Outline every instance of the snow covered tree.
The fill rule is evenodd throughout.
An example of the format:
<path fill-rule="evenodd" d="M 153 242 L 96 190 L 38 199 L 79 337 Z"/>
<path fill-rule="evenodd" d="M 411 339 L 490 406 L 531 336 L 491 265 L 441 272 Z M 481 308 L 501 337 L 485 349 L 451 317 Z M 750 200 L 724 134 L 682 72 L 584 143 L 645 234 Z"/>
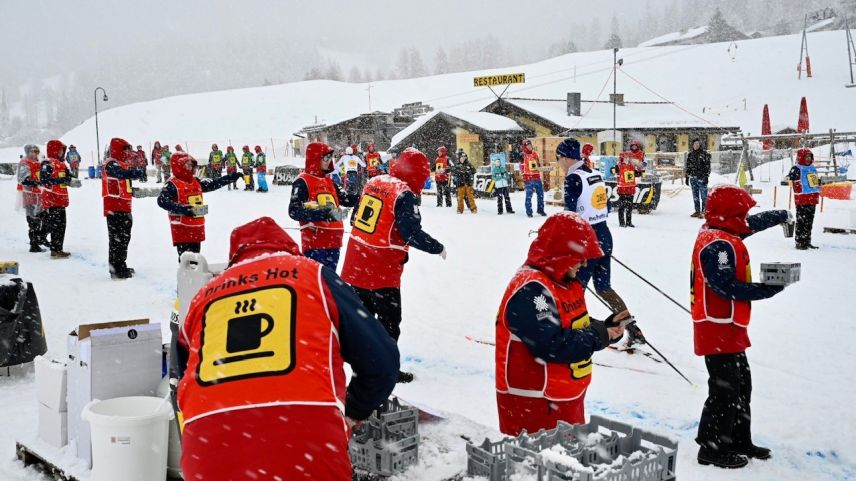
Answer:
<path fill-rule="evenodd" d="M 427 70 L 422 60 L 421 55 L 418 49 L 411 47 L 408 52 L 408 60 L 410 77 L 423 77 L 427 75 Z"/>
<path fill-rule="evenodd" d="M 304 76 L 304 80 L 315 80 L 322 79 L 324 76 L 319 67 L 313 66 Z"/>
<path fill-rule="evenodd" d="M 449 60 L 445 50 L 441 47 L 439 47 L 435 54 L 434 63 L 435 67 L 433 72 L 438 75 L 442 74 L 449 73 Z"/>
<path fill-rule="evenodd" d="M 373 81 L 380 81 L 385 79 L 385 76 L 381 68 L 377 67 L 373 76 Z"/>
<path fill-rule="evenodd" d="M 619 35 L 614 33 L 609 36 L 607 41 L 604 46 L 604 49 L 622 48 L 622 41 Z"/>
<path fill-rule="evenodd" d="M 399 52 L 391 77 L 394 78 L 403 79 L 410 78 L 410 68 L 409 53 L 406 48 L 402 48 Z"/>
<path fill-rule="evenodd" d="M 364 78 L 361 73 L 359 68 L 355 65 L 349 70 L 348 81 L 350 83 L 360 83 L 364 82 Z"/>
<path fill-rule="evenodd" d="M 327 64 L 326 71 L 325 69 L 324 77 L 329 80 L 342 81 L 343 77 L 342 71 L 338 63 L 331 59 L 328 59 Z"/>

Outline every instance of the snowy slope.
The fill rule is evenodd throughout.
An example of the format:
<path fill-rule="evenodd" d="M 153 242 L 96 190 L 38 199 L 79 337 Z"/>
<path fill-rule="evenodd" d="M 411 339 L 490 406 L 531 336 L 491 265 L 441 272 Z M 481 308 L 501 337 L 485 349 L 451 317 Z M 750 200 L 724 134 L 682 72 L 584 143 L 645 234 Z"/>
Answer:
<path fill-rule="evenodd" d="M 856 237 L 821 234 L 823 225 L 849 225 L 855 202 L 827 201 L 815 224 L 815 240 L 821 251 L 797 252 L 777 227 L 747 240 L 756 274 L 761 261 L 802 261 L 802 281 L 776 298 L 754 304 L 751 334 L 755 345 L 748 352 L 754 375 L 753 417 L 755 442 L 772 447 L 776 457 L 767 463 L 755 462 L 746 470 L 728 472 L 698 466 L 694 461 L 696 423 L 706 394 L 704 362 L 693 355 L 690 318 L 619 266 L 614 266 L 614 285 L 628 303 L 650 340 L 697 384 L 690 387 L 662 364 L 609 351 L 597 354 L 594 361 L 651 372 L 644 372 L 596 366 L 587 401 L 587 413 L 604 415 L 679 438 L 678 480 L 855 480 L 856 415 L 849 402 L 856 397 L 856 374 L 852 368 L 856 353 L 856 332 L 851 328 L 852 310 L 845 300 L 852 294 L 856 261 Z M 458 215 L 451 209 L 438 209 L 428 196 L 422 209 L 425 228 L 448 246 L 448 261 L 414 251 L 404 273 L 402 355 L 404 368 L 414 371 L 418 381 L 395 389 L 400 395 L 483 424 L 488 433 L 497 427 L 493 379 L 493 348 L 466 340 L 466 336 L 493 340 L 494 318 L 506 283 L 525 257 L 531 229 L 537 229 L 542 219 L 494 214 L 494 200 L 479 200 L 479 214 Z M 79 323 L 145 317 L 166 323 L 174 298 L 176 258 L 170 243 L 166 216 L 153 199 L 135 199 L 135 223 L 128 262 L 139 272 L 133 280 L 117 282 L 107 278 L 107 231 L 101 213 L 100 184 L 86 180 L 82 189 L 72 191 L 66 247 L 73 255 L 70 260 L 52 261 L 44 254 L 26 253 L 26 225 L 22 214 L 12 211 L 14 183 L 0 179 L 0 205 L 5 228 L 0 233 L 0 259 L 20 261 L 22 274 L 36 285 L 52 353 L 64 354 L 64 335 Z M 692 209 L 687 188 L 672 196 L 664 195 L 659 209 L 651 215 L 635 217 L 636 230 L 619 229 L 611 217 L 616 256 L 683 303 L 688 297 L 688 269 L 691 247 L 700 222 L 687 216 Z M 287 218 L 288 188 L 273 186 L 270 194 L 220 191 L 205 195 L 211 210 L 203 253 L 214 263 L 226 259 L 229 229 L 259 216 L 268 214 L 290 229 L 297 226 Z M 14 461 L 14 439 L 35 434 L 37 417 L 33 379 L 0 379 L 0 403 L 5 411 L 0 426 L 0 479 L 14 481 L 39 479 Z M 462 452 L 445 453 L 430 449 L 423 451 L 424 463 L 402 478 L 414 480 L 434 480 L 437 472 L 450 473 L 448 462 L 464 468 Z M 786 168 L 774 162 L 754 171 L 764 193 L 757 198 L 765 209 L 772 203 L 772 186 Z M 591 298 L 588 307 L 596 317 L 606 312 Z M 513 194 L 515 208 L 522 212 L 522 194 Z M 472 426 L 461 424 L 460 430 L 472 433 Z M 779 208 L 787 196 L 779 191 Z"/>
<path fill-rule="evenodd" d="M 740 41 L 733 60 L 726 43 L 670 47 L 630 48 L 619 51 L 625 62 L 618 79 L 618 88 L 631 101 L 670 99 L 697 115 L 703 114 L 718 126 L 738 125 L 748 132 L 759 133 L 762 105 L 769 104 L 773 123 L 796 124 L 800 97 L 807 96 L 813 131 L 856 130 L 856 120 L 852 106 L 856 106 L 856 89 L 843 88 L 849 80 L 843 32 L 817 32 L 809 35 L 814 78 L 797 80 L 795 65 L 801 37 L 795 35 Z M 304 126 L 349 118 L 369 111 L 369 85 L 318 80 L 264 87 L 179 96 L 109 109 L 109 102 L 102 104 L 99 119 L 102 145 L 115 135 L 146 146 L 155 140 L 171 143 L 187 143 L 193 154 L 206 156 L 211 143 L 261 145 L 269 149 L 272 137 L 280 160 L 285 141 Z M 598 51 L 571 54 L 527 65 L 489 71 L 451 74 L 416 79 L 383 81 L 371 83 L 371 110 L 390 110 L 406 102 L 423 101 L 438 109 L 479 110 L 495 98 L 486 88 L 472 88 L 472 76 L 496 72 L 526 72 L 526 84 L 510 86 L 508 97 L 564 99 L 567 92 L 580 91 L 584 100 L 597 99 L 612 69 L 612 51 Z M 95 121 L 91 118 L 62 137 L 65 142 L 77 145 L 88 162 L 95 147 Z M 17 151 L 2 151 L 0 157 L 17 159 Z M 607 101 L 610 85 L 598 98 Z M 675 116 L 687 116 L 676 107 Z"/>

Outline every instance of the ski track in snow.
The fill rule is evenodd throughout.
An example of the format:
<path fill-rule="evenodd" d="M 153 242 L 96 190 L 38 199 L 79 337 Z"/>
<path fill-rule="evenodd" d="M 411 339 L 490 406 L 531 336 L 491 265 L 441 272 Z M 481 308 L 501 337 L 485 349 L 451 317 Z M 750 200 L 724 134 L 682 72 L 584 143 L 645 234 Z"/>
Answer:
<path fill-rule="evenodd" d="M 848 301 L 856 268 L 856 237 L 822 234 L 823 226 L 846 226 L 854 203 L 828 201 L 815 222 L 814 241 L 822 250 L 801 253 L 775 228 L 747 239 L 755 273 L 761 261 L 802 261 L 802 281 L 775 298 L 754 304 L 750 334 L 755 345 L 747 352 L 753 369 L 753 431 L 756 443 L 772 447 L 775 458 L 766 462 L 753 461 L 747 469 L 727 472 L 695 463 L 697 421 L 707 392 L 704 361 L 692 354 L 692 327 L 687 315 L 618 265 L 613 265 L 613 285 L 626 301 L 647 336 L 696 386 L 689 386 L 666 365 L 622 353 L 600 352 L 594 358 L 618 369 L 596 367 L 586 403 L 588 414 L 598 414 L 679 439 L 678 479 L 709 480 L 856 480 L 856 459 L 851 448 L 856 444 L 856 415 L 847 403 L 856 397 L 856 376 L 850 367 L 856 357 L 856 335 L 846 321 L 853 318 Z M 523 193 L 511 195 L 518 215 L 496 216 L 494 199 L 480 199 L 478 215 L 434 207 L 434 197 L 426 196 L 422 208 L 424 228 L 448 247 L 448 261 L 412 250 L 403 281 L 402 367 L 414 371 L 416 382 L 395 387 L 400 396 L 451 414 L 446 424 L 425 425 L 421 463 L 395 480 L 427 480 L 465 470 L 464 433 L 478 443 L 485 435 L 499 440 L 493 378 L 494 348 L 466 340 L 466 336 L 493 342 L 495 316 L 504 287 L 526 255 L 530 229 L 537 229 L 544 219 L 528 219 L 522 214 Z M 128 260 L 138 276 L 128 281 L 110 281 L 106 264 L 107 242 L 98 182 L 88 181 L 71 193 L 66 249 L 74 255 L 68 260 L 50 260 L 47 254 L 27 254 L 24 214 L 13 210 L 14 182 L 0 178 L 0 205 L 5 228 L 0 233 L 0 260 L 18 260 L 22 277 L 34 282 L 44 317 L 51 355 L 65 355 L 65 335 L 80 323 L 145 317 L 161 323 L 164 336 L 175 293 L 176 252 L 170 243 L 167 217 L 152 199 L 135 199 L 134 225 Z M 692 207 L 688 188 L 675 197 L 663 196 L 658 211 L 635 218 L 637 229 L 619 229 L 610 216 L 616 256 L 680 302 L 688 298 L 688 260 L 699 221 L 687 217 Z M 286 215 L 289 187 L 273 186 L 269 195 L 223 190 L 205 195 L 210 208 L 203 254 L 213 263 L 226 259 L 230 229 L 262 215 L 270 215 L 285 227 L 297 227 Z M 36 435 L 37 415 L 33 375 L 18 378 L 0 378 L 0 404 L 5 407 L 0 436 L 0 479 L 14 481 L 45 479 L 14 460 L 14 440 Z M 761 182 L 765 193 L 756 198 L 764 209 L 770 208 L 770 184 Z M 589 296 L 588 304 L 593 317 L 605 318 L 605 309 Z M 622 366 L 654 371 L 656 376 L 626 370 Z"/>

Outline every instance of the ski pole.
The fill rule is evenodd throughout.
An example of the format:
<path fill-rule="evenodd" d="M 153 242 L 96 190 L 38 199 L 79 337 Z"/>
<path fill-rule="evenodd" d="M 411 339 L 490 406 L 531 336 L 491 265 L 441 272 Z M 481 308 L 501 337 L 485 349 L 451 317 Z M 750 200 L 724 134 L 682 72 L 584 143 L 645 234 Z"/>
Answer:
<path fill-rule="evenodd" d="M 665 362 L 677 373 L 686 381 L 692 386 L 695 386 L 688 378 L 655 347 L 649 342 L 646 336 L 642 336 L 644 337 L 643 343 L 647 345 Z M 586 289 L 591 293 L 605 306 L 613 313 L 612 309 L 594 290 L 587 286 Z M 635 325 L 637 321 L 632 321 L 627 325 Z"/>
<path fill-rule="evenodd" d="M 626 269 L 644 282 L 673 303 L 688 314 L 692 315 L 690 311 L 685 307 L 673 298 L 664 292 L 652 283 L 645 278 L 639 274 L 634 270 L 622 262 L 613 255 L 612 258 L 614 260 L 620 265 Z"/>

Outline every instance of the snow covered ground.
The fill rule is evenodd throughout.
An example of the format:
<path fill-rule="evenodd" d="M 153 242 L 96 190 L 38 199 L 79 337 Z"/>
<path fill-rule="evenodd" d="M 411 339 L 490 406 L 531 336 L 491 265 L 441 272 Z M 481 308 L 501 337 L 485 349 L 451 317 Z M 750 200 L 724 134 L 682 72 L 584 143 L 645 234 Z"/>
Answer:
<path fill-rule="evenodd" d="M 600 352 L 594 362 L 637 369 L 596 367 L 587 399 L 587 414 L 600 414 L 680 439 L 678 480 L 856 480 L 856 414 L 850 404 L 856 396 L 856 332 L 852 328 L 852 296 L 856 269 L 856 236 L 821 234 L 823 226 L 851 226 L 855 201 L 827 201 L 815 224 L 816 251 L 796 251 L 777 227 L 747 240 L 756 275 L 760 262 L 785 261 L 802 262 L 802 280 L 775 298 L 754 304 L 751 336 L 755 344 L 748 352 L 754 375 L 753 423 L 756 443 L 773 448 L 774 458 L 738 471 L 724 471 L 695 464 L 697 420 L 706 394 L 704 363 L 692 353 L 692 325 L 687 315 L 619 266 L 613 265 L 613 281 L 650 340 L 697 385 L 691 387 L 661 363 L 613 352 Z M 462 442 L 454 432 L 498 434 L 493 375 L 493 348 L 467 339 L 493 340 L 495 315 L 507 281 L 526 256 L 530 231 L 539 227 L 543 219 L 524 217 L 521 192 L 512 195 L 517 215 L 496 216 L 494 200 L 479 200 L 478 215 L 437 208 L 427 195 L 422 209 L 425 228 L 448 246 L 448 261 L 414 251 L 403 278 L 403 331 L 401 342 L 403 367 L 414 372 L 418 381 L 395 388 L 400 396 L 468 419 L 447 430 L 429 426 L 423 434 L 436 438 L 448 437 L 459 449 L 447 454 L 433 448 L 422 450 L 423 463 L 400 478 L 429 481 L 465 468 Z M 13 181 L 0 178 L 0 260 L 18 260 L 22 276 L 34 283 L 39 297 L 51 353 L 64 355 L 66 334 L 80 323 L 146 317 L 166 324 L 175 294 L 176 253 L 170 244 L 167 217 L 152 199 L 136 199 L 129 264 L 138 270 L 135 279 L 111 282 L 107 269 L 107 231 L 101 212 L 100 183 L 86 180 L 82 188 L 71 192 L 66 249 L 73 254 L 69 260 L 49 260 L 48 255 L 27 253 L 25 216 L 13 210 L 15 190 Z M 616 241 L 615 255 L 682 303 L 687 303 L 691 249 L 700 221 L 689 217 L 692 208 L 688 189 L 682 188 L 675 197 L 664 194 L 657 212 L 634 218 L 637 229 L 619 229 L 613 215 L 609 220 Z M 272 186 L 269 195 L 221 190 L 205 196 L 210 209 L 203 252 L 213 263 L 225 260 L 231 228 L 265 214 L 287 227 L 297 227 L 287 216 L 289 187 Z M 41 479 L 14 460 L 14 440 L 36 434 L 38 416 L 32 376 L 21 379 L 0 378 L 0 479 L 14 481 Z M 757 179 L 780 179 L 783 167 L 776 162 L 756 169 Z M 764 209 L 771 207 L 773 183 L 755 182 L 764 192 L 756 198 Z M 603 317 L 604 308 L 589 298 L 589 310 Z M 787 207 L 787 195 L 779 188 L 779 207 Z M 680 187 L 666 184 L 666 193 Z"/>

